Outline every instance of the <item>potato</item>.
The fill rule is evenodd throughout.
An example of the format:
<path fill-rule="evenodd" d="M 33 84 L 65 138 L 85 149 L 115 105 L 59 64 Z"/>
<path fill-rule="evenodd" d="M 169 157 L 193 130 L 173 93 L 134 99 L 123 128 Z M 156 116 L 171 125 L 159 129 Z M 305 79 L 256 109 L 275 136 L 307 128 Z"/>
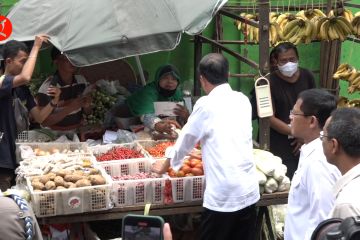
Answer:
<path fill-rule="evenodd" d="M 63 186 L 58 186 L 57 185 L 56 190 L 62 190 L 67 189 Z"/>
<path fill-rule="evenodd" d="M 98 169 L 92 168 L 87 169 L 89 170 L 89 174 L 92 175 L 100 174 L 99 173 L 100 171 Z"/>
<path fill-rule="evenodd" d="M 85 172 L 81 170 L 77 170 L 73 172 L 74 175 L 78 175 L 83 176 L 85 175 Z"/>
<path fill-rule="evenodd" d="M 48 181 L 45 185 L 46 190 L 52 190 L 56 189 L 56 185 L 54 181 Z"/>
<path fill-rule="evenodd" d="M 50 177 L 47 175 L 44 175 L 40 176 L 40 177 L 39 181 L 44 184 L 46 184 L 49 180 L 50 182 Z"/>
<path fill-rule="evenodd" d="M 64 179 L 60 176 L 56 176 L 54 180 L 54 181 L 57 187 L 58 186 L 64 186 Z"/>
<path fill-rule="evenodd" d="M 71 171 L 66 170 L 62 169 L 59 170 L 59 172 L 58 170 L 56 174 L 58 174 L 56 175 L 62 177 L 63 179 L 65 175 L 71 174 Z"/>
<path fill-rule="evenodd" d="M 60 150 L 56 148 L 53 148 L 50 150 L 51 154 L 59 153 L 60 151 Z"/>
<path fill-rule="evenodd" d="M 84 177 L 84 176 L 76 174 L 67 174 L 69 175 L 65 175 L 64 180 L 68 182 L 71 182 L 75 183 L 79 180 L 83 179 Z"/>
<path fill-rule="evenodd" d="M 34 188 L 34 192 L 43 192 L 43 190 L 35 189 Z"/>
<path fill-rule="evenodd" d="M 70 182 L 65 182 L 64 180 L 64 185 L 62 185 L 66 188 L 68 188 L 73 184 L 75 183 Z"/>
<path fill-rule="evenodd" d="M 76 183 L 77 188 L 78 187 L 82 187 L 91 186 L 91 182 L 87 179 L 80 179 L 82 180 L 78 180 Z"/>
<path fill-rule="evenodd" d="M 31 180 L 32 182 L 39 181 L 40 181 L 40 177 L 38 176 L 34 176 L 36 177 L 32 177 Z"/>
<path fill-rule="evenodd" d="M 69 184 L 68 189 L 72 189 L 77 188 L 76 184 L 74 183 L 70 183 L 70 186 Z"/>
<path fill-rule="evenodd" d="M 90 174 L 89 179 L 92 185 L 102 185 L 106 183 L 106 181 L 104 177 L 100 175 L 91 175 Z"/>
<path fill-rule="evenodd" d="M 32 181 L 32 186 L 34 189 L 35 190 L 44 190 L 45 189 L 45 185 L 42 183 L 38 181 L 34 181 L 33 183 Z"/>
<path fill-rule="evenodd" d="M 56 176 L 56 173 L 52 172 L 49 173 L 45 175 L 49 176 L 49 178 L 52 182 L 55 178 Z"/>

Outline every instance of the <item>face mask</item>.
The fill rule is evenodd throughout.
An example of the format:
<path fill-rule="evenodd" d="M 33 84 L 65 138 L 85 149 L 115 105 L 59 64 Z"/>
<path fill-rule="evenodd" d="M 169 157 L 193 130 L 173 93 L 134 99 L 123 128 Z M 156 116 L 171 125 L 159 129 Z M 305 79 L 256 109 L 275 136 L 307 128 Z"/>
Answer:
<path fill-rule="evenodd" d="M 176 89 L 172 90 L 169 90 L 162 88 L 159 86 L 159 91 L 160 95 L 162 95 L 164 97 L 170 97 L 174 95 L 176 91 Z"/>
<path fill-rule="evenodd" d="M 282 66 L 279 65 L 278 68 L 281 73 L 282 74 L 287 77 L 291 77 L 295 74 L 298 69 L 298 63 L 289 62 L 287 63 Z"/>

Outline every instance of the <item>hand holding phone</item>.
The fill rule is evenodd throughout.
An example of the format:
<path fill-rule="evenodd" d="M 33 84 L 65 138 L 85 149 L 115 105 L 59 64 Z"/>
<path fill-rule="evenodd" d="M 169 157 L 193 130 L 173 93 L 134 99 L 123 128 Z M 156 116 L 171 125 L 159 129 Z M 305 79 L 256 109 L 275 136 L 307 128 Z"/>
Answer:
<path fill-rule="evenodd" d="M 161 217 L 157 216 L 149 216 L 129 214 L 124 217 L 123 221 L 122 230 L 122 239 L 125 240 L 164 240 L 163 229 L 164 225 L 164 221 Z M 169 239 L 164 239 L 167 240 Z"/>

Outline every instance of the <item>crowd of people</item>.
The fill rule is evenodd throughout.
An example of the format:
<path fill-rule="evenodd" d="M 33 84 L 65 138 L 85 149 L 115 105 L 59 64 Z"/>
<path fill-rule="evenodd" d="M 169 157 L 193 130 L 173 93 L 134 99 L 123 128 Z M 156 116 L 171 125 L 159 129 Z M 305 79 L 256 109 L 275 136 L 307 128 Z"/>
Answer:
<path fill-rule="evenodd" d="M 155 75 L 155 79 L 126 99 L 122 99 L 110 112 L 115 117 L 138 117 L 148 129 L 162 134 L 169 139 L 177 139 L 173 148 L 166 154 L 167 160 L 163 163 L 153 165 L 153 171 L 164 174 L 170 166 L 175 170 L 179 170 L 185 157 L 198 142 L 201 146 L 206 185 L 199 239 L 254 239 L 256 220 L 256 204 L 260 197 L 255 165 L 253 160 L 252 119 L 254 107 L 247 96 L 240 92 L 232 90 L 228 82 L 229 66 L 228 60 L 222 54 L 212 53 L 203 57 L 197 69 L 205 96 L 198 99 L 191 113 L 182 105 L 177 105 L 173 113 L 179 117 L 170 119 L 155 115 L 154 102 L 161 101 L 183 102 L 183 97 L 180 86 L 181 81 L 180 74 L 175 66 L 169 64 L 159 67 Z M 289 193 L 284 233 L 285 240 L 310 239 L 314 230 L 322 221 L 332 217 L 343 218 L 360 215 L 360 195 L 358 191 L 360 182 L 360 110 L 355 108 L 337 109 L 337 98 L 326 90 L 316 88 L 314 77 L 310 70 L 299 67 L 299 53 L 293 44 L 286 42 L 277 45 L 271 53 L 271 72 L 269 76 L 274 114 L 270 119 L 270 151 L 275 155 L 280 156 L 287 167 L 287 176 L 293 180 Z M 30 52 L 23 43 L 13 40 L 6 43 L 3 48 L 4 74 L 0 79 L 0 131 L 3 135 L 0 141 L 0 189 L 4 192 L 14 184 L 14 170 L 17 166 L 15 155 L 15 141 L 17 134 L 14 107 L 14 98 L 19 98 L 28 111 L 30 119 L 61 134 L 76 134 L 85 114 L 91 110 L 91 86 L 83 77 L 76 75 L 77 69 L 71 63 L 68 58 L 54 47 L 50 56 L 57 69 L 55 73 L 43 82 L 36 97 L 32 96 L 27 85 L 31 80 L 39 50 L 44 42 L 48 42 L 48 35 L 35 36 L 34 44 Z M 171 239 L 170 227 L 166 223 L 164 231 L 165 239 Z M 173 135 L 173 128 L 183 128 L 178 137 Z M 0 200 L 10 206 L 7 196 L 1 196 Z M 237 106 L 230 109 L 223 106 Z M 1 234 L 4 228 L 0 227 Z"/>

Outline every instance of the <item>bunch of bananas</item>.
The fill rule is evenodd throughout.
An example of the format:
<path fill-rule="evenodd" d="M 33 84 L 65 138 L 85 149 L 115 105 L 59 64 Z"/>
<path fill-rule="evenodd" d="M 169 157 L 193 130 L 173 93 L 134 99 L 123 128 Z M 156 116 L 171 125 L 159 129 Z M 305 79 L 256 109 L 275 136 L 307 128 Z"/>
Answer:
<path fill-rule="evenodd" d="M 351 22 L 351 24 L 353 28 L 353 32 L 355 36 L 359 38 L 360 36 L 360 12 L 357 12 Z"/>
<path fill-rule="evenodd" d="M 259 41 L 259 28 L 255 27 L 240 21 L 236 20 L 234 23 L 238 30 L 242 31 L 246 39 L 255 43 L 258 43 Z M 253 14 L 241 13 L 240 16 L 248 20 L 251 20 L 257 22 L 258 20 L 258 16 L 255 14 Z"/>
<path fill-rule="evenodd" d="M 339 7 L 339 9 L 331 10 L 328 15 L 328 17 L 332 17 L 341 16 L 345 18 L 349 23 L 353 20 L 354 17 L 352 12 L 348 9 L 344 8 L 340 9 Z"/>
<path fill-rule="evenodd" d="M 353 67 L 346 63 L 342 63 L 344 64 L 340 64 L 333 76 L 333 78 L 337 80 L 341 79 L 349 82 L 348 92 L 351 94 L 355 92 L 356 91 L 360 91 L 360 72 L 358 71 Z"/>
<path fill-rule="evenodd" d="M 276 22 L 279 26 L 282 31 L 283 31 L 286 25 L 290 22 L 296 19 L 296 15 L 292 13 L 287 13 L 289 12 L 281 14 L 277 17 Z"/>
<path fill-rule="evenodd" d="M 340 107 L 355 107 L 360 108 L 360 99 L 356 99 L 350 100 L 345 97 L 341 96 L 338 101 L 337 106 Z"/>
<path fill-rule="evenodd" d="M 279 24 L 275 21 L 271 21 L 270 24 L 269 39 L 271 46 L 276 46 L 277 43 L 284 40 L 283 32 L 280 28 Z"/>
<path fill-rule="evenodd" d="M 295 19 L 287 23 L 283 31 L 284 39 L 296 45 L 302 42 L 306 43 L 307 44 L 311 42 L 312 40 L 316 38 L 316 28 L 314 23 L 309 20 L 305 20 L 301 18 L 295 18 Z"/>
<path fill-rule="evenodd" d="M 353 28 L 349 21 L 342 16 L 330 16 L 332 17 L 327 17 L 321 18 L 318 22 L 317 26 L 318 34 L 318 39 L 321 40 L 327 40 L 325 41 L 333 40 L 337 40 L 344 41 L 348 35 L 352 34 L 353 30 Z"/>
<path fill-rule="evenodd" d="M 315 22 L 318 19 L 327 16 L 319 9 L 308 9 L 306 10 L 302 10 L 297 13 L 296 16 L 301 18 L 305 20 L 311 20 Z"/>

